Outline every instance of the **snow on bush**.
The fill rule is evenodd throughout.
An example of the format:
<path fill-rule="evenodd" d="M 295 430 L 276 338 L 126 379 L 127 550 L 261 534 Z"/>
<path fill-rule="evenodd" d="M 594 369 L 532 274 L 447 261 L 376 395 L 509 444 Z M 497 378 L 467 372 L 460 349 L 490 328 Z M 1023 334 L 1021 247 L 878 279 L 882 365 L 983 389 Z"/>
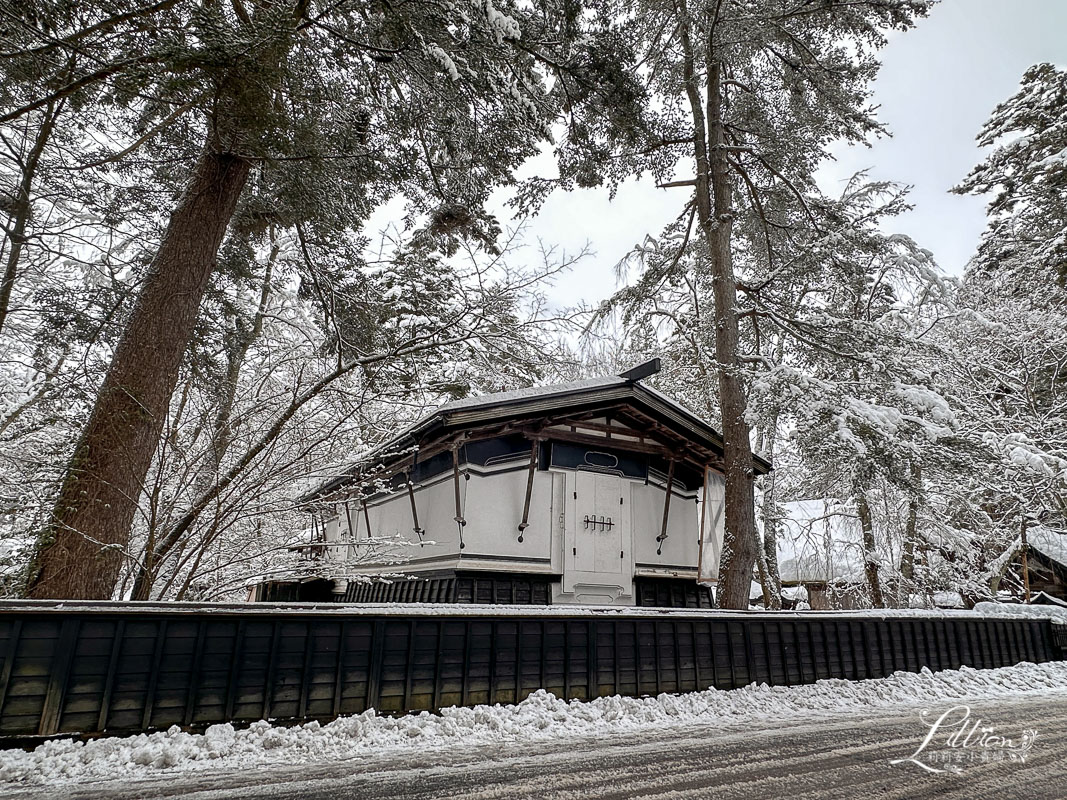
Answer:
<path fill-rule="evenodd" d="M 31 751 L 0 751 L 0 782 L 55 783 L 93 779 L 146 777 L 167 770 L 173 772 L 203 769 L 243 769 L 266 764 L 286 765 L 394 752 L 623 733 L 698 725 L 710 735 L 722 725 L 778 724 L 787 719 L 840 714 L 851 710 L 921 706 L 967 698 L 990 698 L 1031 693 L 1067 692 L 1067 661 L 985 670 L 965 668 L 955 671 L 909 673 L 900 671 L 887 678 L 853 681 L 835 679 L 794 687 L 755 685 L 731 691 L 717 690 L 644 698 L 604 697 L 591 702 L 565 701 L 541 690 L 516 705 L 442 709 L 439 715 L 427 713 L 397 717 L 380 717 L 372 710 L 325 724 L 311 722 L 295 727 L 278 727 L 262 720 L 241 731 L 228 724 L 211 725 L 204 734 L 188 734 L 175 726 L 165 732 L 88 741 L 51 740 Z"/>

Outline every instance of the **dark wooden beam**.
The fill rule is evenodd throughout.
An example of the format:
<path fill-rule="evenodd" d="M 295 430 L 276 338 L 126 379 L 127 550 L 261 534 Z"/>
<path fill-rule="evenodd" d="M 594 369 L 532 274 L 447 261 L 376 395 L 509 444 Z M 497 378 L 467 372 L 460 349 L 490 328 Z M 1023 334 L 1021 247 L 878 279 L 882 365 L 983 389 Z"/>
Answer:
<path fill-rule="evenodd" d="M 657 555 L 662 555 L 662 541 L 669 537 L 667 531 L 669 519 L 669 511 L 673 485 L 676 462 L 676 458 L 670 458 L 666 487 L 661 532 L 657 539 Z"/>
<path fill-rule="evenodd" d="M 532 494 L 532 489 L 538 461 L 538 452 L 540 441 L 538 438 L 531 438 L 531 452 L 522 518 L 518 528 L 519 533 L 518 542 L 523 542 L 525 529 L 528 527 L 528 523 Z"/>
<path fill-rule="evenodd" d="M 372 533 L 370 524 L 368 508 L 365 497 L 362 501 L 362 507 L 365 519 L 367 530 L 367 537 L 368 539 L 372 537 Z"/>
<path fill-rule="evenodd" d="M 420 546 L 422 546 L 422 537 L 423 531 L 420 526 L 419 523 L 413 485 L 410 479 L 410 474 L 405 475 L 411 510 L 413 521 L 413 529 L 420 541 Z"/>
<path fill-rule="evenodd" d="M 346 500 L 344 505 L 349 528 L 349 536 L 353 542 L 356 540 L 356 529 L 353 523 L 353 519 L 349 502 Z"/>
<path fill-rule="evenodd" d="M 457 523 L 459 536 L 459 547 L 461 550 L 465 548 L 463 537 L 463 529 L 466 523 L 462 513 L 460 483 L 459 456 L 459 445 L 454 443 L 452 448 L 453 458 L 453 472 L 454 486 L 455 508 L 455 515 L 454 519 Z"/>

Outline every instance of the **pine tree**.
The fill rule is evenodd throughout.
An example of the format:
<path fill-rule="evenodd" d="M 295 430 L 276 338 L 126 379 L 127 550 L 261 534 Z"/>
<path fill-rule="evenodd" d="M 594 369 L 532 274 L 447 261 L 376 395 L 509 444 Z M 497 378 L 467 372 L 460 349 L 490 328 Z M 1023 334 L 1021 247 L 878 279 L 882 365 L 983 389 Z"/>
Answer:
<path fill-rule="evenodd" d="M 534 203 L 555 185 L 615 185 L 632 174 L 652 173 L 664 188 L 686 187 L 692 194 L 674 227 L 673 254 L 652 265 L 644 285 L 657 291 L 663 283 L 689 281 L 696 295 L 704 298 L 699 333 L 682 328 L 677 334 L 701 352 L 697 368 L 711 377 L 725 443 L 726 525 L 720 598 L 726 607 L 746 607 L 756 552 L 752 450 L 744 380 L 739 289 L 747 294 L 775 276 L 783 243 L 814 220 L 806 196 L 815 188 L 814 171 L 834 141 L 860 141 L 882 130 L 869 103 L 870 83 L 879 67 L 876 55 L 888 29 L 907 29 L 929 6 L 921 1 L 797 4 L 780 0 L 755 0 L 751 2 L 610 0 L 594 2 L 584 22 L 590 30 L 581 41 L 584 69 L 560 72 L 557 88 L 569 108 L 566 136 L 559 145 L 560 179 L 529 184 L 523 200 Z M 755 259 L 764 268 L 747 287 L 738 283 L 738 268 Z M 692 165 L 679 179 L 673 174 L 680 164 Z M 634 300 L 633 291 L 618 299 Z"/>
<path fill-rule="evenodd" d="M 355 226 L 382 200 L 399 193 L 444 227 L 484 221 L 480 208 L 490 188 L 526 157 L 546 135 L 552 108 L 536 63 L 556 43 L 554 10 L 491 2 L 435 3 L 398 7 L 386 3 L 357 8 L 299 0 L 204 5 L 187 0 L 166 0 L 147 6 L 125 1 L 89 8 L 47 2 L 23 3 L 5 30 L 3 67 L 7 101 L 0 123 L 11 123 L 65 100 L 85 110 L 72 124 L 89 123 L 85 139 L 115 143 L 94 162 L 133 169 L 141 192 L 171 207 L 88 421 L 71 460 L 48 528 L 40 539 L 30 591 L 34 597 L 110 597 L 141 494 L 164 427 L 168 406 L 224 239 L 236 218 L 289 225 L 301 221 L 313 230 L 321 220 Z"/>

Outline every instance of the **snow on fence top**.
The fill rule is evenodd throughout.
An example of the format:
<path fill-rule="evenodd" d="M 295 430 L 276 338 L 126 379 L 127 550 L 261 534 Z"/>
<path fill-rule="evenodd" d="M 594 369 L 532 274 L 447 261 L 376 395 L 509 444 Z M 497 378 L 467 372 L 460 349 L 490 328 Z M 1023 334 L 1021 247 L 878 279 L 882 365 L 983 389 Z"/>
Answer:
<path fill-rule="evenodd" d="M 454 617 L 577 618 L 600 617 L 625 618 L 734 618 L 774 620 L 835 617 L 840 618 L 882 619 L 903 617 L 980 619 L 995 616 L 1045 618 L 1067 624 L 1067 609 L 1051 606 L 1032 606 L 980 603 L 971 611 L 948 609 L 878 609 L 835 611 L 789 611 L 653 608 L 604 606 L 469 604 L 393 603 L 374 604 L 302 603 L 217 603 L 102 601 L 0 600 L 0 614 L 33 611 L 43 613 L 175 613 L 265 615 L 381 616 Z"/>

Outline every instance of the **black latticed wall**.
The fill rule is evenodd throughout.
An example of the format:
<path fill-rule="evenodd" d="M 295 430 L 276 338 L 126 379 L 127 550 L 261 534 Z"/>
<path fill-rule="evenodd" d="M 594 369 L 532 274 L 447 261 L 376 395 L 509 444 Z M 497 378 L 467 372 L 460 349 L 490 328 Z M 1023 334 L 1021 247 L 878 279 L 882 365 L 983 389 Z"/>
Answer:
<path fill-rule="evenodd" d="M 520 700 L 541 687 L 564 697 L 582 699 L 617 694 L 630 696 L 743 686 L 749 683 L 798 684 L 825 678 L 863 679 L 908 670 L 1003 666 L 1023 661 L 1043 662 L 1063 657 L 1048 620 L 988 618 L 964 612 L 940 615 L 875 617 L 838 612 L 789 613 L 554 609 L 391 607 L 305 606 L 0 602 L 0 736 L 19 737 L 68 733 L 128 732 L 166 728 L 173 724 L 196 728 L 223 721 L 328 719 L 374 707 L 383 713 Z"/>

